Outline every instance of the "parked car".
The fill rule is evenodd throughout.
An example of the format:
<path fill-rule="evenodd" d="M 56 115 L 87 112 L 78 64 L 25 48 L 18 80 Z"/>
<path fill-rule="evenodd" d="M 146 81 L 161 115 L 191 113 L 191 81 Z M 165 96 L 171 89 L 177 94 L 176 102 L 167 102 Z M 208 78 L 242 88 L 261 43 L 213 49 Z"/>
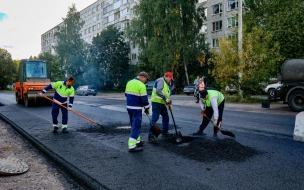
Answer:
<path fill-rule="evenodd" d="M 183 92 L 187 95 L 193 94 L 194 96 L 195 97 L 196 97 L 198 93 L 199 92 L 195 90 L 195 85 L 190 84 L 186 86 L 185 86 L 183 90 Z M 209 90 L 216 90 L 215 88 L 210 86 L 206 86 L 206 89 Z"/>
<path fill-rule="evenodd" d="M 155 82 L 155 80 L 151 81 L 148 81 L 146 84 L 146 86 L 147 94 L 150 95 L 152 94 L 152 92 Z M 172 82 L 169 84 L 172 91 L 172 95 L 177 94 L 177 90 L 173 82 Z"/>
<path fill-rule="evenodd" d="M 186 86 L 185 86 L 183 90 L 183 92 L 187 95 L 194 94 L 195 89 L 195 85 L 191 84 L 190 84 Z"/>
<path fill-rule="evenodd" d="M 269 96 L 270 97 L 275 97 L 276 95 L 276 90 L 277 88 L 282 86 L 283 84 L 281 82 L 277 82 L 277 83 L 267 85 L 265 89 L 264 90 Z"/>
<path fill-rule="evenodd" d="M 85 85 L 83 86 L 79 86 L 76 90 L 76 95 L 84 95 L 86 96 L 91 95 L 96 96 L 97 94 L 97 88 L 93 85 Z"/>

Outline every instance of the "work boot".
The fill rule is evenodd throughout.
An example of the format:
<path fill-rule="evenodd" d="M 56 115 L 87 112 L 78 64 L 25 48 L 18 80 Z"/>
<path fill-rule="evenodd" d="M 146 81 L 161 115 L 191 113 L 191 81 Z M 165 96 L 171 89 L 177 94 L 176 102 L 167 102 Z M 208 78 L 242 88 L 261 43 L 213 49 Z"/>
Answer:
<path fill-rule="evenodd" d="M 133 148 L 129 148 L 129 152 L 138 152 L 143 151 L 143 148 L 141 147 L 136 146 Z"/>
<path fill-rule="evenodd" d="M 137 148 L 138 147 L 140 147 L 144 146 L 145 142 L 144 140 L 140 140 L 140 141 L 136 143 Z"/>
<path fill-rule="evenodd" d="M 213 133 L 213 137 L 214 139 L 218 139 L 218 137 L 217 133 Z"/>
<path fill-rule="evenodd" d="M 148 137 L 148 142 L 153 144 L 157 144 L 160 142 L 155 138 L 157 137 L 151 136 Z"/>
<path fill-rule="evenodd" d="M 68 133 L 68 132 L 67 128 L 62 128 L 62 133 Z"/>
<path fill-rule="evenodd" d="M 53 133 L 57 133 L 57 132 L 59 128 L 56 126 L 54 126 Z"/>
<path fill-rule="evenodd" d="M 198 130 L 198 131 L 192 134 L 193 135 L 197 136 L 201 136 L 206 135 L 202 130 Z"/>
<path fill-rule="evenodd" d="M 174 134 L 167 132 L 163 132 L 161 133 L 163 137 L 173 137 L 174 135 Z"/>

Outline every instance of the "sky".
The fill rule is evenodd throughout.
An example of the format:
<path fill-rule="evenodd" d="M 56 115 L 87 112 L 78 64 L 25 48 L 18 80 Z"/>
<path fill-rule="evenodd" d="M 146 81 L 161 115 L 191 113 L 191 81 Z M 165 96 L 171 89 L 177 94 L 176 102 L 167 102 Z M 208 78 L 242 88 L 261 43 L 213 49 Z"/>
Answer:
<path fill-rule="evenodd" d="M 63 21 L 62 18 L 66 17 L 69 7 L 71 7 L 73 3 L 76 5 L 77 11 L 81 11 L 88 6 L 97 1 L 98 0 L 0 0 L 0 48 L 5 49 L 11 54 L 13 60 L 29 58 L 31 56 L 37 56 L 41 51 L 41 35 Z"/>

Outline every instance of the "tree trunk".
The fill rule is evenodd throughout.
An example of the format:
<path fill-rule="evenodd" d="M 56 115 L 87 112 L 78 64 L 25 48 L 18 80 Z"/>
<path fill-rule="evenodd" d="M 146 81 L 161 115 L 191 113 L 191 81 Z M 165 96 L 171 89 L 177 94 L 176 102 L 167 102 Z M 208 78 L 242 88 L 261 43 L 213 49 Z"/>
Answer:
<path fill-rule="evenodd" d="M 189 82 L 189 78 L 188 74 L 187 67 L 186 63 L 184 62 L 185 75 L 186 75 L 187 84 L 191 84 Z"/>

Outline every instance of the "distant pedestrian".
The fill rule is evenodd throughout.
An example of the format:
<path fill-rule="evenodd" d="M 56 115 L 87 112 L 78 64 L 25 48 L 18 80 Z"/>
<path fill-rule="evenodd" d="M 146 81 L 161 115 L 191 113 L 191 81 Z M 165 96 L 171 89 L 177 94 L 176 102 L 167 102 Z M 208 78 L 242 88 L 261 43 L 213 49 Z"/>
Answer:
<path fill-rule="evenodd" d="M 166 72 L 163 77 L 157 79 L 154 85 L 152 92 L 151 100 L 152 108 L 152 118 L 151 122 L 152 122 L 151 126 L 154 126 L 158 120 L 160 114 L 162 117 L 162 136 L 170 136 L 174 135 L 168 132 L 169 126 L 169 118 L 168 111 L 166 105 L 168 105 L 168 106 L 172 104 L 172 102 L 170 98 L 170 91 L 169 82 L 174 81 L 173 74 L 170 72 Z M 148 142 L 158 144 L 156 143 L 160 143 L 158 141 L 152 132 L 150 126 L 148 137 Z"/>
<path fill-rule="evenodd" d="M 128 113 L 131 127 L 132 127 L 130 136 L 128 142 L 129 152 L 134 152 L 143 151 L 142 146 L 144 145 L 144 141 L 142 140 L 141 139 L 140 135 L 142 119 L 142 110 L 144 107 L 144 112 L 149 115 L 149 107 L 150 109 L 148 98 L 146 87 L 144 83 L 146 83 L 148 79 L 149 81 L 148 74 L 145 72 L 140 72 L 137 77 L 129 81 L 126 86 L 125 92 L 127 108 Z"/>
<path fill-rule="evenodd" d="M 53 133 L 57 133 L 57 131 L 59 128 L 58 122 L 57 118 L 59 114 L 59 110 L 61 109 L 62 117 L 62 133 L 68 133 L 67 126 L 68 128 L 68 110 L 71 111 L 72 109 L 74 98 L 75 91 L 73 87 L 75 80 L 73 77 L 69 77 L 66 81 L 58 81 L 54 83 L 52 83 L 47 86 L 41 91 L 41 95 L 47 92 L 47 91 L 51 89 L 55 89 L 54 98 L 53 97 L 54 102 L 52 104 L 52 111 L 53 129 Z M 66 109 L 64 108 L 59 105 L 62 105 L 68 108 Z"/>

